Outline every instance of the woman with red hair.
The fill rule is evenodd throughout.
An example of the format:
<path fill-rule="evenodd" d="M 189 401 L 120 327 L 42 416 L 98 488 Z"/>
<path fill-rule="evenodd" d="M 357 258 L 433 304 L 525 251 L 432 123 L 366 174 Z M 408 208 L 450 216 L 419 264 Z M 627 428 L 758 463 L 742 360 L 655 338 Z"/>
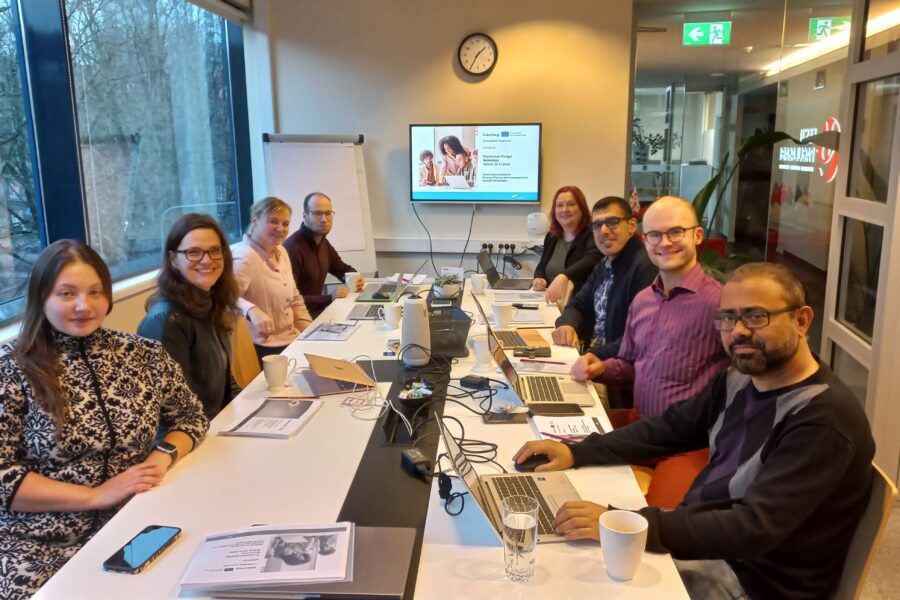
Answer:
<path fill-rule="evenodd" d="M 555 193 L 550 212 L 550 230 L 545 239 L 541 258 L 535 270 L 533 289 L 537 291 L 546 291 L 547 302 L 555 302 L 564 296 L 570 281 L 574 283 L 574 294 L 578 291 L 602 256 L 595 243 L 590 225 L 591 221 L 590 214 L 584 193 L 576 186 L 567 185 L 560 188 Z"/>

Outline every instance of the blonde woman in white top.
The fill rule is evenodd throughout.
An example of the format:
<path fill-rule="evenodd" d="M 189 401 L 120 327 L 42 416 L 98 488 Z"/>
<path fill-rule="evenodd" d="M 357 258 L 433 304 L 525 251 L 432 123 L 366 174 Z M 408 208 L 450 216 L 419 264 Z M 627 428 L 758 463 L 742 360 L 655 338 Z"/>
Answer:
<path fill-rule="evenodd" d="M 250 323 L 250 330 L 259 360 L 264 356 L 280 353 L 313 321 L 295 284 L 289 259 L 286 251 L 280 244 L 288 234 L 292 209 L 280 198 L 268 197 L 251 206 L 251 222 L 248 233 L 244 235 L 243 243 L 234 248 L 234 270 L 240 296 L 236 305 Z"/>

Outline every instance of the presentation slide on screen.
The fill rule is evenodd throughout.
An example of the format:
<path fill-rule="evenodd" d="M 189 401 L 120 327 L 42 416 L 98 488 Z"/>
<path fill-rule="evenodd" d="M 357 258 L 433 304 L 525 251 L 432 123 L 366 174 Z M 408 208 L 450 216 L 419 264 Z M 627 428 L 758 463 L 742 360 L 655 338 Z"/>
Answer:
<path fill-rule="evenodd" d="M 412 189 L 412 201 L 484 201 L 511 202 L 538 201 L 540 149 L 540 124 L 520 125 L 413 125 L 410 129 Z"/>

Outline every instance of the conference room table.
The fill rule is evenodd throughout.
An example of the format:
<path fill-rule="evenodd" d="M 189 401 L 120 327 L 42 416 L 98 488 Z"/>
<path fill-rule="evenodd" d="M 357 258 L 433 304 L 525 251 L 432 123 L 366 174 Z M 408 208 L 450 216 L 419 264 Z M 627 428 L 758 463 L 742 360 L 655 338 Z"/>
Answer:
<path fill-rule="evenodd" d="M 262 524 L 321 524 L 349 518 L 365 526 L 416 526 L 419 536 L 406 594 L 419 599 L 471 598 L 580 599 L 603 598 L 688 598 L 670 555 L 646 553 L 635 579 L 623 582 L 612 580 L 606 573 L 599 543 L 592 541 L 539 544 L 535 578 L 529 583 L 512 583 L 505 578 L 502 546 L 486 518 L 468 495 L 463 513 L 455 517 L 446 513 L 437 492 L 437 480 L 427 484 L 401 472 L 399 452 L 410 445 L 385 443 L 377 408 L 359 411 L 342 405 L 345 395 L 323 397 L 321 408 L 293 438 L 273 439 L 216 435 L 253 412 L 269 395 L 262 372 L 212 422 L 206 439 L 170 471 L 160 486 L 132 498 L 34 597 L 40 599 L 108 599 L 205 598 L 204 592 L 182 592 L 179 583 L 199 543 L 210 534 Z M 638 508 L 646 504 L 629 467 L 585 467 L 567 472 L 582 498 L 623 508 Z M 378 360 L 388 358 L 387 340 L 400 338 L 400 328 L 388 332 L 380 322 L 364 321 L 347 342 L 297 340 L 283 352 L 305 366 L 304 352 L 347 359 L 365 356 Z M 182 537 L 146 569 L 135 575 L 104 572 L 102 562 L 148 524 L 182 527 Z M 485 425 L 480 417 L 453 403 L 445 403 L 444 414 L 458 418 L 466 427 L 466 437 L 498 443 L 497 462 L 513 472 L 512 454 L 526 441 L 537 437 L 531 424 Z M 355 296 L 333 302 L 315 322 L 345 321 Z M 471 353 L 453 363 L 450 375 L 454 380 L 472 372 L 475 361 Z M 494 399 L 494 408 L 521 405 L 511 390 L 501 390 Z M 607 431 L 611 428 L 600 403 L 585 412 L 598 417 Z M 549 325 L 558 314 L 555 306 L 541 306 L 541 315 Z M 576 350 L 553 346 L 553 357 L 573 359 Z M 474 314 L 474 306 L 467 290 L 461 308 Z M 436 428 L 432 422 L 426 434 L 435 452 Z M 469 335 L 484 333 L 484 325 L 475 319 Z M 498 472 L 497 466 L 477 464 L 478 473 Z M 379 392 L 387 396 L 392 382 L 378 383 Z M 498 369 L 482 374 L 503 381 Z M 481 300 L 490 311 L 490 291 Z M 458 434 L 458 428 L 450 421 L 449 430 Z M 460 400 L 476 409 L 474 400 Z M 550 328 L 539 330 L 549 339 Z M 456 479 L 455 491 L 463 491 Z"/>

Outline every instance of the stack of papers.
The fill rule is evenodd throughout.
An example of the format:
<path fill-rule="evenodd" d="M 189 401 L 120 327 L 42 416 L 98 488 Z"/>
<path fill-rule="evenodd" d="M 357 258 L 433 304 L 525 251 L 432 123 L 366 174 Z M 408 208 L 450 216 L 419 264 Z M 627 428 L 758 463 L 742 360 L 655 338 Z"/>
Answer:
<path fill-rule="evenodd" d="M 560 417 L 552 417 L 535 415 L 532 419 L 533 424 L 540 439 L 546 439 L 571 443 L 579 442 L 593 433 L 603 434 L 604 430 L 598 417 L 584 416 Z"/>
<path fill-rule="evenodd" d="M 282 438 L 288 438 L 296 434 L 321 406 L 321 402 L 316 400 L 283 399 L 267 398 L 257 409 L 237 423 L 219 432 L 219 435 Z"/>
<path fill-rule="evenodd" d="M 355 529 L 352 523 L 343 522 L 334 524 L 314 525 L 269 525 L 218 533 L 207 537 L 197 549 L 181 582 L 182 589 L 207 591 L 228 590 L 276 584 L 290 584 L 352 581 Z"/>
<path fill-rule="evenodd" d="M 359 322 L 348 323 L 331 322 L 327 323 L 322 323 L 309 327 L 300 334 L 300 339 L 315 341 L 346 341 L 360 326 Z"/>

